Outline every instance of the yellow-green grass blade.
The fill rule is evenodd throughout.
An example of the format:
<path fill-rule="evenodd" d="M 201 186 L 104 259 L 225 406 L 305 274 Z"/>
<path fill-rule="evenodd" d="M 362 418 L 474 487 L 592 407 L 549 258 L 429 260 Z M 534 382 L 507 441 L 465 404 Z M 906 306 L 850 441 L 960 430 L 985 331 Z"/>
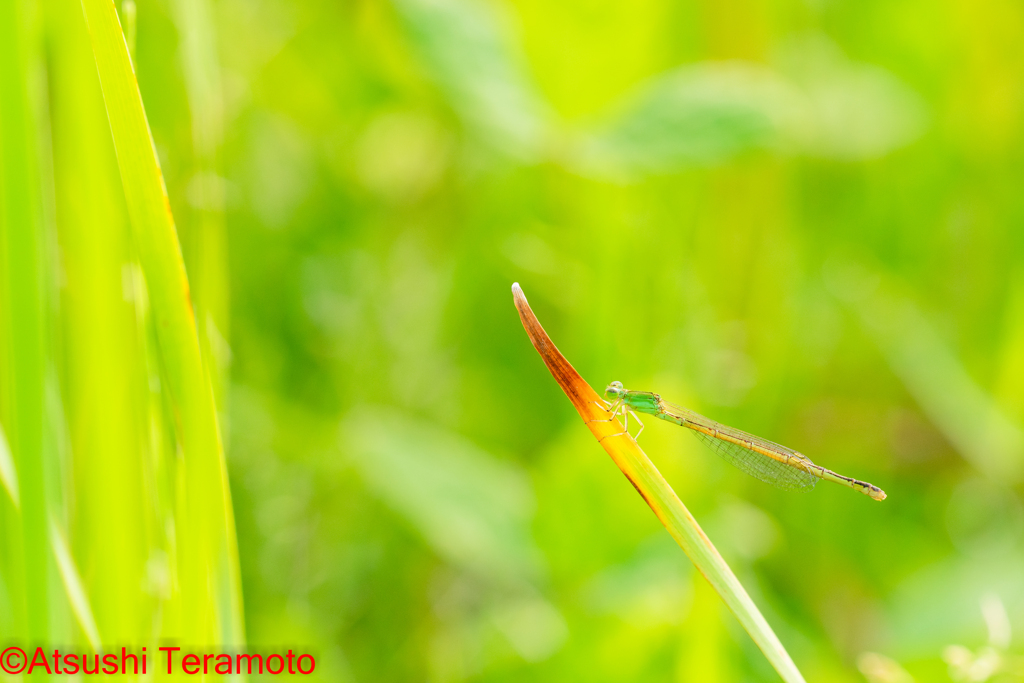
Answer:
<path fill-rule="evenodd" d="M 176 23 L 182 39 L 180 51 L 190 109 L 193 144 L 192 211 L 186 237 L 185 255 L 190 271 L 200 345 L 222 427 L 226 425 L 228 392 L 227 388 L 230 353 L 226 340 L 229 334 L 229 305 L 227 273 L 227 245 L 223 211 L 224 201 L 219 157 L 223 136 L 223 103 L 220 70 L 217 58 L 213 12 L 208 0 L 174 0 L 172 4 Z M 241 619 L 242 599 L 239 583 L 234 582 L 225 597 L 232 607 L 227 611 L 232 617 L 221 622 L 222 635 L 227 640 L 241 643 L 244 639 L 244 624 Z M 235 534 L 233 518 L 229 507 L 227 511 L 228 536 L 233 538 Z M 226 476 L 223 480 L 225 501 L 230 498 Z M 222 430 L 222 437 L 231 431 Z"/>
<path fill-rule="evenodd" d="M 29 76 L 35 57 L 33 15 L 23 0 L 0 2 L 0 229 L 3 239 L 4 299 L 1 303 L 8 361 L 3 377 L 3 395 L 9 402 L 4 407 L 2 421 L 7 431 L 19 487 L 20 511 L 7 502 L 3 511 L 3 569 L 13 604 L 15 627 L 30 640 L 40 642 L 49 637 L 49 613 L 48 578 L 51 568 L 47 524 L 44 443 L 46 424 L 45 385 L 47 354 L 46 303 L 48 269 L 45 246 L 39 173 L 38 140 Z"/>
<path fill-rule="evenodd" d="M 225 604 L 218 592 L 226 584 L 234 595 L 239 591 L 238 564 L 224 460 L 210 380 L 203 363 L 182 255 L 136 78 L 112 0 L 82 0 L 113 139 L 134 240 L 145 281 L 160 356 L 175 421 L 177 440 L 183 454 L 185 495 L 181 496 L 182 514 L 179 518 L 178 576 L 183 597 L 181 621 L 189 637 L 206 642 L 216 639 L 225 620 L 240 621 L 237 615 L 224 614 L 217 606 Z"/>
<path fill-rule="evenodd" d="M 632 438 L 627 434 L 618 420 L 607 421 L 608 413 L 602 408 L 601 398 L 575 370 L 555 346 L 533 313 L 518 283 L 513 285 L 514 300 L 527 333 L 549 370 L 600 443 L 694 564 L 714 588 L 786 683 L 802 683 L 804 679 L 789 655 L 732 571 L 671 487 Z"/>
<path fill-rule="evenodd" d="M 201 347 L 211 380 L 222 426 L 227 412 L 226 380 L 230 355 L 226 342 L 229 332 L 226 236 L 223 211 L 224 205 L 220 163 L 220 150 L 223 139 L 223 102 L 220 70 L 217 55 L 213 12 L 208 0 L 173 0 L 171 7 L 181 41 L 179 50 L 190 110 L 193 147 L 188 214 L 181 231 L 186 264 L 189 270 Z"/>
<path fill-rule="evenodd" d="M 0 483 L 6 492 L 16 511 L 20 506 L 19 486 L 17 478 L 17 473 L 6 435 L 0 423 Z"/>
<path fill-rule="evenodd" d="M 51 516 L 50 523 L 50 539 L 56 564 L 71 608 L 80 627 L 94 652 L 100 652 L 102 644 L 91 606 L 78 571 L 64 535 L 56 521 Z"/>
<path fill-rule="evenodd" d="M 66 526 L 74 564 L 88 570 L 82 582 L 83 598 L 75 596 L 64 561 L 58 562 L 72 609 L 89 643 L 96 647 L 82 611 L 82 600 L 90 604 L 94 628 L 110 646 L 139 644 L 140 635 L 152 629 L 155 598 L 141 591 L 146 582 L 146 562 L 160 547 L 153 548 L 154 506 L 146 500 L 147 483 L 153 479 L 143 431 L 146 421 L 136 396 L 149 383 L 142 367 L 130 292 L 125 289 L 126 264 L 131 260 L 129 226 L 109 128 L 80 0 L 50 0 L 45 7 L 51 49 L 48 64 L 57 233 L 62 259 L 61 338 L 68 340 L 63 349 L 64 396 L 72 454 L 70 479 L 74 484 Z"/>

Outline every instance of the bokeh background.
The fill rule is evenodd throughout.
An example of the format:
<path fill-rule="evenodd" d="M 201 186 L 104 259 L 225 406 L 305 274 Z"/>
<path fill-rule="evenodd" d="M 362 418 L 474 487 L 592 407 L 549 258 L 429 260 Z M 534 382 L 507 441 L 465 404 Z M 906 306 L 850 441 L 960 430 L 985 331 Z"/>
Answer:
<path fill-rule="evenodd" d="M 560 349 L 596 389 L 616 379 L 797 449 L 830 469 L 877 484 L 890 495 L 882 504 L 825 482 L 808 494 L 779 491 L 730 468 L 683 430 L 649 420 L 641 443 L 740 577 L 809 681 L 1020 680 L 1024 629 L 1024 191 L 1024 6 L 1005 0 L 971 2 L 789 0 L 540 2 L 536 0 L 139 0 L 119 6 L 182 243 L 221 415 L 238 543 L 248 642 L 297 645 L 317 653 L 322 681 L 772 681 L 777 676 L 581 423 L 525 337 L 510 297 L 517 280 Z M 39 12 L 37 83 L 57 114 L 69 83 L 96 83 L 90 65 L 61 85 L 61 34 L 85 36 L 76 2 Z M 61 161 L 61 141 L 75 136 L 55 118 L 50 130 L 57 178 L 56 263 L 74 253 L 123 269 L 125 312 L 133 306 L 131 248 L 120 199 L 108 208 L 120 253 L 88 255 L 61 233 Z M 69 322 L 53 328 L 53 382 L 76 440 L 75 369 L 90 365 L 90 349 Z M 57 321 L 73 316 L 74 273 L 56 267 L 52 279 Z M 71 548 L 86 565 L 90 542 L 68 512 Z M 109 139 L 91 158 L 118 186 Z M 162 566 L 152 553 L 135 562 L 151 583 Z M 121 331 L 136 353 L 146 338 L 128 322 Z"/>

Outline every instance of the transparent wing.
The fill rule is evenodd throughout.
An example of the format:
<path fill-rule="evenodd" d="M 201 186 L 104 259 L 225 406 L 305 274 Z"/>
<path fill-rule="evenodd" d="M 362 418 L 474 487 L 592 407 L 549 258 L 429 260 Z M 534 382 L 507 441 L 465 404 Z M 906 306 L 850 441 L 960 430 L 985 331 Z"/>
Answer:
<path fill-rule="evenodd" d="M 698 431 L 692 432 L 710 448 L 728 462 L 750 475 L 762 481 L 786 490 L 811 489 L 816 485 L 817 478 L 808 473 L 751 450 L 747 450 L 736 444 L 709 436 Z"/>
<path fill-rule="evenodd" d="M 687 409 L 662 401 L 662 407 L 666 413 L 680 420 L 680 424 L 694 430 L 694 434 L 712 450 L 726 461 L 759 480 L 787 490 L 808 490 L 814 487 L 818 480 L 814 475 L 756 451 L 755 447 L 784 456 L 808 465 L 813 465 L 809 458 L 793 450 L 770 441 L 714 421 Z"/>

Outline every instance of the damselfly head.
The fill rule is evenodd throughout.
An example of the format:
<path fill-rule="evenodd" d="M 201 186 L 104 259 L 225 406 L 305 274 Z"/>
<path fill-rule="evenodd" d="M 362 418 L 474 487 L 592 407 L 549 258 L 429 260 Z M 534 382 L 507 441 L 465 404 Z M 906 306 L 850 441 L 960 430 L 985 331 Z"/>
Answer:
<path fill-rule="evenodd" d="M 607 399 L 613 401 L 620 398 L 625 392 L 623 384 L 619 381 L 614 381 L 606 387 L 605 395 Z"/>

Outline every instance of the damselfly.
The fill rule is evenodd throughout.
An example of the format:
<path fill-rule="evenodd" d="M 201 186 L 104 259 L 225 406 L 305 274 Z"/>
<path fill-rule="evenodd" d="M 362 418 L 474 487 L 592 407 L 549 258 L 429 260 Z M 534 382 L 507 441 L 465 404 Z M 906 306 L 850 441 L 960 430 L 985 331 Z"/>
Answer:
<path fill-rule="evenodd" d="M 628 421 L 630 413 L 642 425 L 638 436 L 644 427 L 635 413 L 644 413 L 690 429 L 710 448 L 733 465 L 760 480 L 784 489 L 812 489 L 820 478 L 852 488 L 880 501 L 886 498 L 885 492 L 872 484 L 841 475 L 816 464 L 799 452 L 734 428 L 719 423 L 685 408 L 666 402 L 657 393 L 625 390 L 621 382 L 614 381 L 605 390 L 607 401 L 605 409 L 612 414 L 608 421 L 622 415 L 628 433 Z"/>

